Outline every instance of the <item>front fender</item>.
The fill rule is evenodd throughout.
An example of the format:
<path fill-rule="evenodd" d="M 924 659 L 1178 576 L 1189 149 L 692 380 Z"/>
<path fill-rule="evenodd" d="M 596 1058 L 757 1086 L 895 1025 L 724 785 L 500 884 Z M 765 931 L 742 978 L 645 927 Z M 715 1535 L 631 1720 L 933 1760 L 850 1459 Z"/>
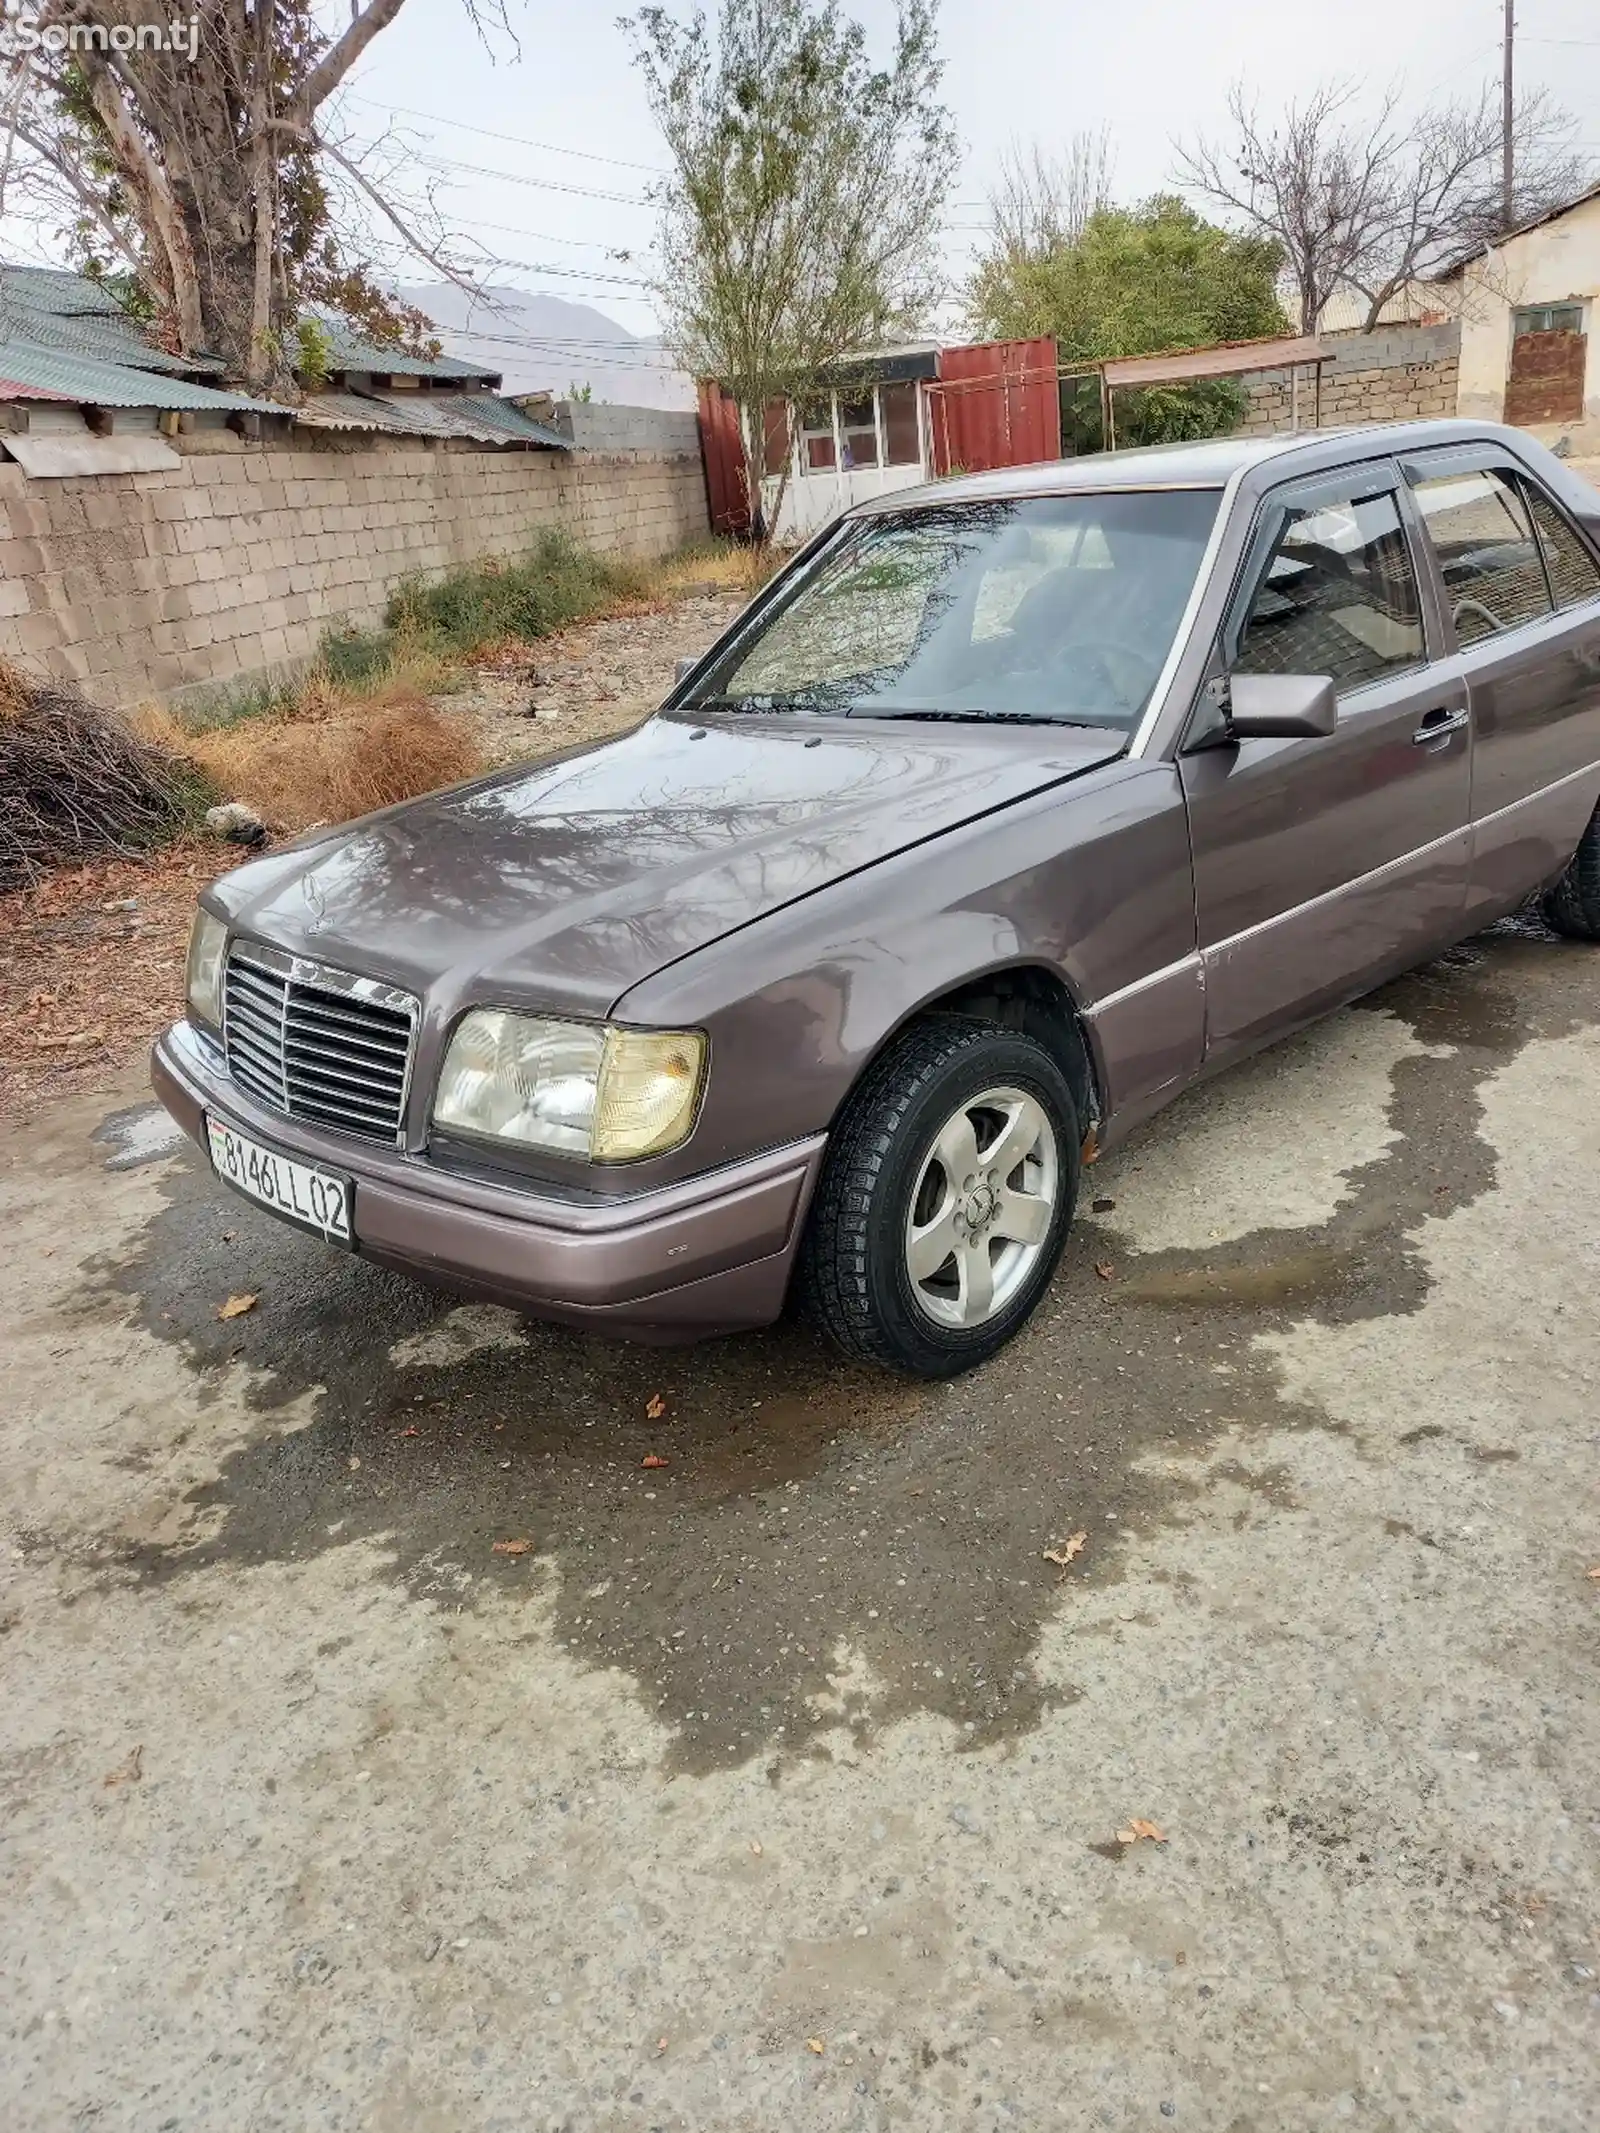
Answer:
<path fill-rule="evenodd" d="M 1124 1120 L 1153 1108 L 1198 1070 L 1203 1046 L 1203 997 L 1194 978 L 1195 920 L 1186 813 L 1173 765 L 1121 760 L 862 870 L 720 939 L 629 990 L 612 1010 L 617 1020 L 708 1029 L 712 1065 L 702 1114 L 686 1156 L 705 1166 L 826 1129 L 865 1067 L 905 1022 L 974 978 L 1005 968 L 1038 967 L 1058 977 L 1077 1005 L 1091 1044 L 1109 1138 Z"/>

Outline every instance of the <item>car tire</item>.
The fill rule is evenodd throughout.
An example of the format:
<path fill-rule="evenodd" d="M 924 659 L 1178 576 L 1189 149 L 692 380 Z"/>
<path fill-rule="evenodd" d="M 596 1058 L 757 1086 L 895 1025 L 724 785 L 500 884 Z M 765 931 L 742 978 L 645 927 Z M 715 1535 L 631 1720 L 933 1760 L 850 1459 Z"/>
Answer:
<path fill-rule="evenodd" d="M 1071 1222 L 1078 1184 L 1081 1130 L 1069 1082 L 1051 1053 L 1029 1035 L 942 1015 L 914 1024 L 876 1061 L 854 1092 L 831 1138 L 801 1253 L 801 1302 L 832 1342 L 849 1357 L 932 1380 L 956 1375 L 991 1357 L 1027 1321 L 1049 1284 Z M 1017 1162 L 1002 1174 L 997 1166 L 1018 1149 Z"/>
<path fill-rule="evenodd" d="M 1590 941 L 1600 940 L 1600 808 L 1596 809 L 1566 870 L 1542 901 L 1543 916 L 1553 929 L 1568 937 Z"/>

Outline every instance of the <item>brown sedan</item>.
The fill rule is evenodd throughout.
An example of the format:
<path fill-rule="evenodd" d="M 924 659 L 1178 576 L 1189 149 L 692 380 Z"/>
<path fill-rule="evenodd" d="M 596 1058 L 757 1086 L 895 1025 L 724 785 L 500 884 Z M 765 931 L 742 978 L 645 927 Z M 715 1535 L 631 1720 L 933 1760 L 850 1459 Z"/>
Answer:
<path fill-rule="evenodd" d="M 951 481 L 858 508 L 810 545 L 633 734 L 307 838 L 224 877 L 203 898 L 190 953 L 188 1015 L 155 1048 L 155 1088 L 226 1181 L 307 1230 L 395 1267 L 572 1323 L 650 1338 L 689 1338 L 773 1321 L 794 1287 L 847 1352 L 934 1377 L 990 1356 L 1035 1309 L 1062 1249 L 1085 1155 L 1115 1143 L 1186 1087 L 1542 893 L 1553 925 L 1600 940 L 1600 498 L 1519 432 L 1443 422 L 1137 452 Z"/>

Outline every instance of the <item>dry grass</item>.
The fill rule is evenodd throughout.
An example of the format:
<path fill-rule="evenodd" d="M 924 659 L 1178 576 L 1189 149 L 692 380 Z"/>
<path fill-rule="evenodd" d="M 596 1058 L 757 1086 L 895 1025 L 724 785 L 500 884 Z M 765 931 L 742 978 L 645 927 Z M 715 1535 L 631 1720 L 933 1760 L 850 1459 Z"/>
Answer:
<path fill-rule="evenodd" d="M 394 679 L 371 694 L 314 676 L 288 717 L 257 717 L 197 734 L 187 734 L 169 714 L 153 707 L 140 712 L 139 723 L 146 736 L 183 751 L 222 795 L 254 806 L 274 832 L 292 833 L 322 822 L 342 822 L 472 777 L 485 765 L 465 726 L 442 713 L 415 691 L 414 681 Z"/>
<path fill-rule="evenodd" d="M 789 558 L 791 551 L 720 540 L 680 552 L 647 569 L 648 592 L 658 598 L 673 600 L 692 588 L 713 588 L 746 598 L 752 597 Z"/>

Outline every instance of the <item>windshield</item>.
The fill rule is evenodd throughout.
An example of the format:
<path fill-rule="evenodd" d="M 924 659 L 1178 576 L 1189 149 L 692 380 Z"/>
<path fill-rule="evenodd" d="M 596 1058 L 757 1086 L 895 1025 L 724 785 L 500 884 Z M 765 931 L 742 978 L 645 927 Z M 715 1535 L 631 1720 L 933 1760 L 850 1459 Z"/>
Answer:
<path fill-rule="evenodd" d="M 706 675 L 685 708 L 742 712 L 787 711 L 840 715 L 1058 721 L 1132 729 L 1145 707 L 1179 625 L 1219 503 L 1217 490 L 1107 493 L 955 503 L 851 521 L 785 600 Z"/>

